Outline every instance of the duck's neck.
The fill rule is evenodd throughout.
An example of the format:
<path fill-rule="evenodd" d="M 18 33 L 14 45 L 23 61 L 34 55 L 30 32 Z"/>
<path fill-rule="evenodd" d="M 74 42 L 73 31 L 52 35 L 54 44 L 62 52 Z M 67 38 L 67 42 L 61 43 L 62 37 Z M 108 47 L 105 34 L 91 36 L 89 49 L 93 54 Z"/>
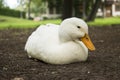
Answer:
<path fill-rule="evenodd" d="M 72 41 L 70 37 L 68 36 L 64 37 L 59 35 L 59 38 L 61 43 L 65 43 L 71 41 Z"/>
<path fill-rule="evenodd" d="M 61 43 L 65 43 L 71 41 L 73 41 L 71 37 L 66 33 L 64 31 L 60 31 L 59 29 L 59 38 Z"/>

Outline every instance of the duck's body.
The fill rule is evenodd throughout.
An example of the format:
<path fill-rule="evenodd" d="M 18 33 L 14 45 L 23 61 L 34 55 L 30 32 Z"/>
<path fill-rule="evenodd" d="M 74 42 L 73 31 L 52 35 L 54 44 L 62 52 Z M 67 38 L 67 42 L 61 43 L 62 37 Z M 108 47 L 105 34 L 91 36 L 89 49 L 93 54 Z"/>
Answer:
<path fill-rule="evenodd" d="M 28 56 L 31 57 L 41 60 L 48 63 L 55 64 L 66 64 L 74 62 L 83 61 L 85 61 L 87 59 L 88 55 L 88 51 L 87 47 L 82 43 L 84 42 L 77 40 L 79 39 L 73 39 L 68 36 L 68 33 L 64 32 L 61 27 L 61 26 L 53 24 L 46 24 L 48 25 L 43 25 L 37 28 L 37 30 L 32 33 L 30 37 L 29 37 L 27 42 L 25 46 L 25 50 L 28 52 Z M 87 33 L 88 33 L 87 29 L 86 32 Z M 63 36 L 64 34 L 64 38 Z M 61 33 L 63 34 L 60 34 Z"/>

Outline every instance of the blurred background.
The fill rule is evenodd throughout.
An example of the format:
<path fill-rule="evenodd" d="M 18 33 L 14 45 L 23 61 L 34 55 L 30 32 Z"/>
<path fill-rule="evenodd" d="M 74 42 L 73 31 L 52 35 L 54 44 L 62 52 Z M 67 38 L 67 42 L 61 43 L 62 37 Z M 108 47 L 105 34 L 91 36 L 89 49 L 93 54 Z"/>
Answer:
<path fill-rule="evenodd" d="M 120 16 L 120 0 L 0 0 L 0 19 L 1 17 L 0 21 L 4 21 L 3 17 L 3 15 L 5 19 L 6 17 L 4 16 L 9 16 L 18 18 L 31 20 L 36 21 L 50 20 L 54 20 L 56 19 L 59 21 L 57 22 L 53 21 L 54 24 L 54 22 L 58 24 L 60 23 L 60 20 L 62 20 L 66 18 L 73 17 L 73 16 L 81 18 L 89 22 L 93 21 L 95 22 L 96 17 L 97 18 L 101 18 L 105 19 L 110 18 L 108 21 L 110 21 L 111 18 L 117 21 L 116 23 L 112 23 L 113 24 L 119 24 L 120 22 L 119 23 L 116 19 L 116 16 L 118 20 L 118 17 Z M 104 22 L 97 22 L 99 23 L 104 25 Z M 106 22 L 106 24 L 111 23 L 112 22 Z M 90 24 L 90 25 L 93 24 L 95 23 L 91 23 Z M 100 21 L 99 19 L 98 21 Z"/>

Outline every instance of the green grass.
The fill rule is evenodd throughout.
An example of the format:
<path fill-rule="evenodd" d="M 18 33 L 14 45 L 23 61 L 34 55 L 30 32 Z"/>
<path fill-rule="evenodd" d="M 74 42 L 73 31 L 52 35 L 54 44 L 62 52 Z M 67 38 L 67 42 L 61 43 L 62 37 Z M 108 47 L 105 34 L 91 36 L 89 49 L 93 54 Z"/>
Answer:
<path fill-rule="evenodd" d="M 47 20 L 39 21 L 35 21 L 23 19 L 16 18 L 5 16 L 0 16 L 0 29 L 9 28 L 32 28 L 40 25 L 41 24 L 51 23 L 58 24 L 62 21 L 60 19 L 54 20 Z"/>
<path fill-rule="evenodd" d="M 120 17 L 110 17 L 106 18 L 96 18 L 94 22 L 89 22 L 87 23 L 91 26 L 109 26 L 115 24 L 120 24 Z"/>
<path fill-rule="evenodd" d="M 0 29 L 9 28 L 33 28 L 42 24 L 50 23 L 59 24 L 61 23 L 61 20 L 60 19 L 54 20 L 46 20 L 35 22 L 36 21 L 22 19 L 5 16 L 1 16 L 0 14 Z M 111 17 L 107 18 L 96 18 L 94 22 L 88 22 L 88 25 L 93 26 L 109 26 L 113 24 L 120 24 L 120 17 Z"/>

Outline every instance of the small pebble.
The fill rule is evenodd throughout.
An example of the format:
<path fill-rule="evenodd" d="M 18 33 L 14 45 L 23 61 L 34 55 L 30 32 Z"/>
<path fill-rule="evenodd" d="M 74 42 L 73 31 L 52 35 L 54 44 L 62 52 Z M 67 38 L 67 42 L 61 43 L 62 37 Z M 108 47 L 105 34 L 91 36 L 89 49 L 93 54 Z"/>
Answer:
<path fill-rule="evenodd" d="M 14 80 L 23 80 L 25 79 L 21 78 L 15 77 L 17 78 L 11 79 Z"/>
<path fill-rule="evenodd" d="M 58 72 L 52 72 L 52 74 L 56 74 Z"/>
<path fill-rule="evenodd" d="M 89 74 L 90 74 L 90 71 L 86 72 Z"/>
<path fill-rule="evenodd" d="M 9 68 L 3 67 L 3 70 L 7 70 Z"/>

